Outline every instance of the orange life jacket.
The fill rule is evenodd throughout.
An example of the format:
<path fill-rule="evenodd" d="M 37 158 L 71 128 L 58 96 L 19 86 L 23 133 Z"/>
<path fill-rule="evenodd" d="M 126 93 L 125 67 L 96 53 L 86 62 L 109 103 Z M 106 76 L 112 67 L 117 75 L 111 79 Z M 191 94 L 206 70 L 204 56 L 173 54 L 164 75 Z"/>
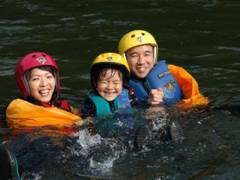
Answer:
<path fill-rule="evenodd" d="M 27 129 L 43 127 L 52 127 L 62 129 L 66 129 L 70 128 L 74 126 L 76 122 L 81 121 L 82 121 L 81 117 L 61 109 L 57 108 L 53 106 L 49 107 L 45 107 L 33 104 L 21 99 L 16 99 L 11 102 L 7 108 L 6 113 L 6 119 L 8 124 L 10 128 L 17 130 L 22 129 Z"/>
<path fill-rule="evenodd" d="M 176 104 L 177 107 L 188 108 L 190 108 L 194 106 L 203 106 L 208 105 L 208 98 L 204 97 L 199 91 L 199 89 L 197 81 L 183 68 L 178 66 L 172 65 L 169 64 L 168 67 L 170 71 L 181 87 L 184 98 Z"/>

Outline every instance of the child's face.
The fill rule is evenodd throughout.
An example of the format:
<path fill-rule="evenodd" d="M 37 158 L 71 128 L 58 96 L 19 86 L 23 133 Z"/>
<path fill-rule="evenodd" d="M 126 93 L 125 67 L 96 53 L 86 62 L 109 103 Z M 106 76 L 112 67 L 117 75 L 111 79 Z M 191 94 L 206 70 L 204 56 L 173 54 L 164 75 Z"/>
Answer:
<path fill-rule="evenodd" d="M 34 68 L 30 73 L 30 77 L 28 82 L 29 84 L 31 95 L 32 97 L 40 102 L 43 102 L 48 103 L 51 99 L 55 89 L 56 81 L 55 76 L 54 78 L 53 74 L 46 70 L 42 70 L 38 68 Z"/>
<path fill-rule="evenodd" d="M 121 94 L 123 88 L 123 84 L 122 75 L 120 71 L 111 69 L 107 69 L 107 70 L 101 73 L 100 72 L 100 77 L 97 83 L 96 91 L 97 90 L 99 94 L 99 95 L 106 99 L 108 101 L 112 101 L 118 96 Z"/>

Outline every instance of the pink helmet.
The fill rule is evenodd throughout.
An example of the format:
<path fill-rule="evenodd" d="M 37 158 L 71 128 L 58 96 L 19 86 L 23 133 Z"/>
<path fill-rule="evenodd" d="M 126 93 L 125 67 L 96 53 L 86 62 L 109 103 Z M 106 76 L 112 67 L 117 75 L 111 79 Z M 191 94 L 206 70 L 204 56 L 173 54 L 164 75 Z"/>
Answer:
<path fill-rule="evenodd" d="M 48 66 L 55 70 L 56 74 L 56 86 L 57 98 L 59 97 L 60 93 L 60 85 L 59 70 L 57 66 L 56 61 L 49 55 L 43 52 L 31 52 L 26 55 L 21 59 L 20 59 L 16 65 L 16 71 L 15 73 L 17 81 L 17 84 L 20 90 L 23 97 L 24 98 L 26 98 L 30 96 L 29 86 L 28 85 L 25 75 L 25 73 L 29 70 L 33 68 L 44 66 Z"/>

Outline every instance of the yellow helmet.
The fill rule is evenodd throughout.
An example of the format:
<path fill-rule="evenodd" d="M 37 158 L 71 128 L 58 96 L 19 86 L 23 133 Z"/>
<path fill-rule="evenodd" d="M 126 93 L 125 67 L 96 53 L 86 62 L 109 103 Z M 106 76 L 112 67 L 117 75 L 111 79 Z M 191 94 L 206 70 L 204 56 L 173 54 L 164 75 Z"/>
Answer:
<path fill-rule="evenodd" d="M 125 56 L 125 52 L 131 48 L 142 45 L 149 44 L 153 46 L 154 50 L 154 60 L 156 63 L 157 59 L 157 54 L 158 46 L 155 39 L 149 32 L 142 30 L 134 30 L 125 34 L 120 40 L 118 46 L 118 50 L 121 55 Z"/>
<path fill-rule="evenodd" d="M 128 81 L 130 73 L 130 70 L 127 62 L 125 58 L 121 55 L 117 53 L 109 52 L 105 53 L 103 53 L 97 56 L 92 63 L 90 74 L 91 74 L 91 79 L 92 85 L 96 86 L 95 85 L 97 80 L 101 69 L 105 68 L 109 68 L 116 69 L 122 72 L 124 81 Z"/>
<path fill-rule="evenodd" d="M 93 62 L 92 61 L 92 66 L 93 66 L 100 63 L 105 64 L 111 64 L 120 65 L 124 66 L 127 70 L 128 72 L 130 71 L 129 68 L 128 64 L 125 58 L 121 55 L 116 53 L 110 52 L 106 53 L 103 53 L 97 56 Z"/>

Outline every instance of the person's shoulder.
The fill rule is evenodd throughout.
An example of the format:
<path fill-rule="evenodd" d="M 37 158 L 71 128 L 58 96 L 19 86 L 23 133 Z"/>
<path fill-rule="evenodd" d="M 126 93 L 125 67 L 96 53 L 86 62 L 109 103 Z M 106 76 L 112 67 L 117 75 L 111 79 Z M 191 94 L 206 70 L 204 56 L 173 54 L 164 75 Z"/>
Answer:
<path fill-rule="evenodd" d="M 179 66 L 172 64 L 167 64 L 169 70 L 173 73 L 175 72 L 176 74 L 176 72 L 183 73 L 188 73 L 186 69 L 180 66 Z"/>
<path fill-rule="evenodd" d="M 174 70 L 172 71 L 176 70 L 174 71 L 181 70 L 186 70 L 182 67 L 174 64 L 169 64 L 171 63 L 168 64 L 167 60 L 163 59 L 160 59 L 157 63 L 157 64 L 161 63 L 159 64 L 166 64 L 169 70 L 171 71 Z"/>
<path fill-rule="evenodd" d="M 7 127 L 6 118 L 6 111 L 8 107 L 11 103 L 16 101 L 16 100 L 20 98 L 14 97 L 10 97 L 6 102 L 0 105 L 0 127 Z"/>
<path fill-rule="evenodd" d="M 183 67 L 177 65 L 171 64 L 167 64 L 168 68 L 171 69 L 182 69 Z"/>
<path fill-rule="evenodd" d="M 64 99 L 61 99 L 57 101 L 53 104 L 57 107 L 63 109 L 67 111 L 71 112 L 71 106 L 68 100 Z"/>
<path fill-rule="evenodd" d="M 11 97 L 7 99 L 5 103 L 2 103 L 4 104 L 0 106 L 5 107 L 3 108 L 7 109 L 7 107 L 14 103 L 21 101 L 22 101 L 24 100 L 20 97 L 15 96 L 11 96 Z"/>

